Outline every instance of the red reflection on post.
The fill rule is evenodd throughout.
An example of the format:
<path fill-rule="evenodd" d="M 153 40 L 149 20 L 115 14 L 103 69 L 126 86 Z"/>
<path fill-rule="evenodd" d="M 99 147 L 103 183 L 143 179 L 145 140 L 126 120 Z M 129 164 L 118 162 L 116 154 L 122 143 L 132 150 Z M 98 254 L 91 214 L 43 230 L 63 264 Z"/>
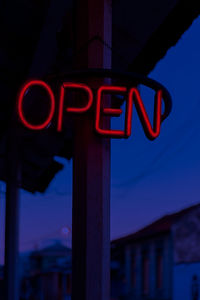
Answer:
<path fill-rule="evenodd" d="M 125 130 L 120 130 L 104 129 L 100 128 L 100 121 L 101 111 L 102 109 L 102 114 L 107 115 L 116 116 L 120 116 L 122 113 L 122 109 L 106 108 L 101 107 L 102 94 L 105 92 L 108 93 L 114 93 L 112 92 L 119 93 L 124 93 L 128 90 L 127 89 L 126 87 L 116 86 L 102 86 L 98 89 L 97 94 L 97 98 L 96 115 L 95 128 L 98 133 L 102 135 L 108 136 L 121 137 L 126 137 L 128 133 L 126 129 Z M 128 101 L 127 111 L 132 108 L 129 105 L 130 101 Z M 131 122 L 131 117 L 129 114 L 125 114 L 128 116 L 129 122 Z M 129 128 L 129 126 L 125 126 L 125 128 Z M 127 122 L 127 121 L 128 120 L 124 121 Z"/>
<path fill-rule="evenodd" d="M 40 80 L 31 80 L 23 86 L 22 90 L 20 92 L 18 100 L 18 109 L 19 117 L 22 123 L 28 128 L 32 130 L 41 130 L 45 128 L 49 124 L 52 119 L 55 109 L 55 100 L 53 92 L 49 86 L 44 82 Z M 51 105 L 47 119 L 41 124 L 37 125 L 30 124 L 26 119 L 24 115 L 23 108 L 23 102 L 25 93 L 27 92 L 30 87 L 35 86 L 35 85 L 40 86 L 42 86 L 48 93 L 50 97 Z"/>
<path fill-rule="evenodd" d="M 88 100 L 87 105 L 86 105 L 83 107 L 67 107 L 66 110 L 67 112 L 78 113 L 83 113 L 89 110 L 92 105 L 93 101 L 93 95 L 92 91 L 88 86 L 84 84 L 72 83 L 65 82 L 61 87 L 61 91 L 59 105 L 58 119 L 58 123 L 57 130 L 60 131 L 62 130 L 63 114 L 64 99 L 65 93 L 65 89 L 69 88 L 72 89 L 81 89 L 87 92 L 88 96 Z"/>
<path fill-rule="evenodd" d="M 153 140 L 158 137 L 160 133 L 161 119 L 162 97 L 162 90 L 160 90 L 156 93 L 155 98 L 154 110 L 154 114 L 153 129 L 152 127 L 146 111 L 142 100 L 138 90 L 135 88 L 131 88 L 129 95 L 129 99 L 135 103 L 136 109 L 143 127 L 145 133 L 147 137 L 151 140 Z"/>

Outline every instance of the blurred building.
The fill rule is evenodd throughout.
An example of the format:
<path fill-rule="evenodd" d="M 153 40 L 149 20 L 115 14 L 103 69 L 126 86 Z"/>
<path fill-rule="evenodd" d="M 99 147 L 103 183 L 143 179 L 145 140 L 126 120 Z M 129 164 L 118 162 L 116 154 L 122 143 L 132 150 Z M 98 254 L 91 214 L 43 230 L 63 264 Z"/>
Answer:
<path fill-rule="evenodd" d="M 126 299 L 143 300 L 191 300 L 199 299 L 200 295 L 199 291 L 200 275 L 200 204 L 188 208 L 176 213 L 165 216 L 135 233 L 129 235 L 113 241 L 111 250 L 112 262 L 111 266 L 112 286 L 111 290 L 112 296 L 112 300 Z"/>
<path fill-rule="evenodd" d="M 200 299 L 200 204 L 198 204 L 173 214 L 167 215 L 159 219 L 142 229 L 132 234 L 113 241 L 111 245 L 111 300 L 193 300 Z M 65 246 L 61 242 L 57 242 L 52 245 L 29 253 L 21 256 L 20 271 L 21 277 L 20 300 L 71 300 L 71 275 L 72 267 L 71 262 L 72 254 L 71 249 Z M 0 267 L 0 299 L 3 300 L 3 267 Z"/>
<path fill-rule="evenodd" d="M 21 296 L 20 300 L 69 300 L 71 293 L 71 249 L 63 245 L 59 242 L 52 245 L 41 250 L 37 250 L 30 253 L 29 256 L 23 257 L 21 260 L 21 290 L 20 294 Z"/>
<path fill-rule="evenodd" d="M 21 255 L 20 260 L 20 300 L 71 300 L 71 249 L 63 245 L 61 242 L 58 241 L 52 245 L 45 248 Z M 3 291 L 3 267 L 0 266 L 0 300 L 4 300 Z"/>

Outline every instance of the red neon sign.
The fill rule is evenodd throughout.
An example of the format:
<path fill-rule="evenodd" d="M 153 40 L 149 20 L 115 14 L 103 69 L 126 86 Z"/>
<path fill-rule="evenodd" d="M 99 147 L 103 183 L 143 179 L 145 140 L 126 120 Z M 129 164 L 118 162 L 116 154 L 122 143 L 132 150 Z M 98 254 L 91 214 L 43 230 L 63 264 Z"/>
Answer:
<path fill-rule="evenodd" d="M 94 126 L 97 133 L 103 136 L 125 138 L 129 137 L 131 134 L 132 117 L 133 105 L 135 105 L 138 114 L 145 133 L 148 138 L 152 140 L 159 136 L 162 118 L 161 112 L 162 100 L 162 91 L 161 89 L 156 92 L 154 108 L 154 121 L 152 126 L 139 92 L 137 88 L 133 87 L 128 90 L 125 86 L 100 86 L 97 90 L 96 97 L 96 101 L 95 122 Z M 18 102 L 18 111 L 19 117 L 24 126 L 32 130 L 41 130 L 47 127 L 51 121 L 55 112 L 55 98 L 53 92 L 49 86 L 49 85 L 42 81 L 38 80 L 33 80 L 24 85 L 19 95 Z M 57 131 L 62 131 L 62 126 L 64 110 L 67 113 L 84 113 L 90 110 L 95 97 L 91 88 L 87 84 L 78 83 L 64 82 L 61 87 L 59 100 L 58 111 Z M 42 124 L 34 125 L 28 122 L 24 115 L 23 106 L 24 96 L 33 85 L 38 85 L 44 88 L 48 92 L 51 104 L 48 116 Z M 119 108 L 114 108 L 104 107 L 102 99 L 105 93 L 108 94 L 114 94 L 112 93 L 121 94 L 127 97 L 126 104 L 125 123 L 124 130 L 117 130 L 101 128 L 101 119 L 104 115 L 115 116 L 119 117 L 123 111 Z M 88 95 L 87 103 L 80 107 L 68 107 L 66 102 L 66 108 L 64 109 L 64 99 L 67 94 L 67 89 L 71 89 L 84 92 Z"/>
<path fill-rule="evenodd" d="M 98 133 L 102 135 L 112 136 L 125 137 L 126 133 L 126 132 L 121 130 L 101 129 L 100 126 L 100 119 L 101 111 L 102 109 L 102 113 L 108 115 L 120 116 L 122 114 L 122 110 L 120 109 L 107 108 L 101 107 L 102 101 L 102 97 L 103 93 L 111 93 L 116 92 L 124 93 L 128 90 L 124 87 L 112 86 L 102 86 L 98 89 L 97 94 L 97 98 L 96 113 L 96 117 L 95 128 Z"/>
<path fill-rule="evenodd" d="M 79 108 L 71 107 L 67 107 L 66 110 L 67 112 L 78 113 L 83 113 L 87 111 L 91 106 L 93 102 L 93 95 L 92 91 L 88 86 L 84 84 L 70 83 L 63 83 L 63 85 L 61 87 L 60 99 L 59 104 L 58 123 L 57 130 L 60 131 L 62 130 L 63 113 L 64 99 L 65 95 L 65 91 L 67 88 L 70 89 L 81 89 L 88 93 L 88 102 L 86 106 L 84 107 Z"/>
<path fill-rule="evenodd" d="M 18 100 L 18 111 L 19 117 L 24 126 L 32 130 L 41 130 L 47 127 L 51 121 L 53 117 L 55 110 L 55 100 L 53 92 L 49 86 L 49 85 L 42 81 L 38 80 L 32 80 L 23 86 L 22 90 L 20 92 Z M 30 124 L 26 119 L 24 115 L 23 107 L 23 103 L 24 97 L 26 93 L 32 86 L 42 86 L 48 93 L 50 98 L 51 104 L 50 110 L 47 118 L 42 124 L 36 125 Z"/>
<path fill-rule="evenodd" d="M 146 111 L 142 100 L 138 90 L 135 88 L 131 88 L 129 94 L 129 102 L 130 102 L 134 101 L 136 108 L 138 114 L 145 133 L 149 139 L 153 140 L 154 139 L 158 137 L 160 133 L 161 119 L 162 98 L 162 90 L 160 90 L 156 93 L 154 107 L 154 114 L 153 129 L 150 122 Z"/>

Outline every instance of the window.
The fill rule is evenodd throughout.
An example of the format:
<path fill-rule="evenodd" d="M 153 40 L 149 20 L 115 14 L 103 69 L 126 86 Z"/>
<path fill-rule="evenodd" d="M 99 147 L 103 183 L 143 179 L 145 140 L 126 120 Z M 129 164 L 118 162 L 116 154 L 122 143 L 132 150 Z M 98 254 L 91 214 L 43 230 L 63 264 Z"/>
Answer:
<path fill-rule="evenodd" d="M 71 294 L 72 286 L 72 281 L 71 274 L 67 274 L 67 279 L 66 277 L 67 281 L 66 283 L 67 287 L 67 294 L 70 295 Z"/>
<path fill-rule="evenodd" d="M 146 295 L 149 293 L 149 274 L 150 276 L 149 271 L 149 258 L 146 252 L 143 253 L 142 262 L 142 280 L 143 294 Z"/>
<path fill-rule="evenodd" d="M 133 252 L 131 255 L 131 286 L 134 287 L 135 287 L 136 283 L 136 264 L 135 255 Z"/>
<path fill-rule="evenodd" d="M 156 287 L 157 289 L 161 289 L 163 284 L 163 254 L 161 250 L 160 249 L 157 253 L 156 258 Z"/>

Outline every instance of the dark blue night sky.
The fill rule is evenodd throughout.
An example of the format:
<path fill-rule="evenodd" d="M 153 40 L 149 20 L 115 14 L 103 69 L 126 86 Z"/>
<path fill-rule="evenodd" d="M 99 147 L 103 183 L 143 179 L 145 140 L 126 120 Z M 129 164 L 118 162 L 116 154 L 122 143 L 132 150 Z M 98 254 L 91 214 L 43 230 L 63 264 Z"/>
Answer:
<path fill-rule="evenodd" d="M 199 17 L 182 37 L 175 47 L 170 49 L 164 59 L 159 62 L 154 70 L 149 76 L 165 85 L 172 95 L 173 101 L 173 109 L 171 114 L 162 125 L 160 137 L 153 142 L 147 140 L 135 112 L 133 116 L 133 129 L 132 136 L 127 140 L 112 140 L 112 177 L 111 200 L 111 237 L 114 238 L 134 231 L 163 215 L 172 212 L 199 202 L 200 184 L 199 180 L 200 160 L 199 156 L 200 148 L 199 120 L 200 108 L 200 43 L 199 39 L 200 25 Z M 41 240 L 52 238 L 61 238 L 61 228 L 71 225 L 71 215 L 72 203 L 71 199 L 72 183 L 72 163 L 57 158 L 65 164 L 64 170 L 58 174 L 45 194 L 32 195 L 23 191 L 21 193 L 21 201 L 20 246 L 21 250 L 28 250 L 40 244 Z M 153 106 L 153 97 L 149 91 L 141 89 L 141 94 L 145 102 L 147 109 L 151 110 Z M 5 210 L 4 192 L 3 194 L 4 185 L 2 184 L 0 203 L 0 213 Z M 0 245 L 2 245 L 3 235 L 3 227 L 0 223 Z M 2 262 L 2 250 L 0 263 Z M 5 220 L 0 218 L 1 223 Z"/>

